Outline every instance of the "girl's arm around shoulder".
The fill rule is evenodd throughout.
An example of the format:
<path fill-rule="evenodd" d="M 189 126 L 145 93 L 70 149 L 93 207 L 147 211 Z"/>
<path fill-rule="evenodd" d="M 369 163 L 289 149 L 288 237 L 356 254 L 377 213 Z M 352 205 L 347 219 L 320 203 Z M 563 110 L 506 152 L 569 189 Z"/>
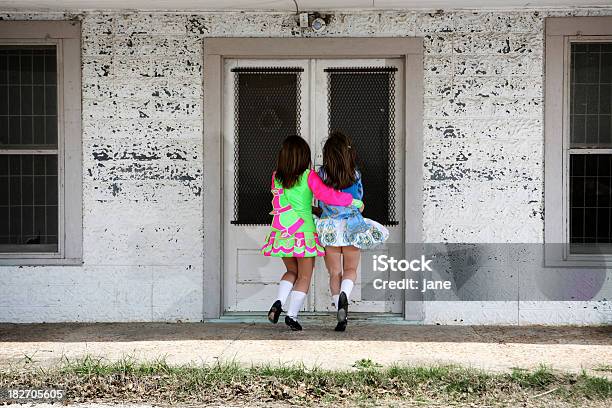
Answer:
<path fill-rule="evenodd" d="M 356 173 L 357 195 L 359 199 L 359 200 L 363 200 L 363 196 L 364 194 L 361 173 L 358 169 Z M 364 208 L 365 205 L 362 205 L 362 206 L 358 208 L 360 212 L 363 212 Z"/>
<path fill-rule="evenodd" d="M 309 187 L 317 199 L 327 204 L 332 205 L 348 206 L 353 205 L 360 207 L 362 204 L 360 200 L 355 200 L 354 204 L 352 194 L 337 191 L 325 185 L 317 173 L 310 170 L 307 181 Z"/>
<path fill-rule="evenodd" d="M 356 181 L 357 187 L 357 194 L 359 199 L 363 199 L 363 195 L 364 193 L 362 181 L 361 174 L 358 170 L 357 173 Z"/>

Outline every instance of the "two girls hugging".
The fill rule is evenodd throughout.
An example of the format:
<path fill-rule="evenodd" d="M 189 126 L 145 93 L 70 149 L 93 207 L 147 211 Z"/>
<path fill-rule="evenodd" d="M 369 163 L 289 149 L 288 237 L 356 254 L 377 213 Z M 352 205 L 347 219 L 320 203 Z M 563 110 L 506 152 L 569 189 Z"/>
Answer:
<path fill-rule="evenodd" d="M 286 269 L 279 283 L 277 298 L 268 312 L 268 320 L 276 324 L 284 307 L 286 311 L 285 323 L 293 331 L 303 330 L 297 318 L 309 291 L 315 257 L 323 257 L 329 274 L 329 282 L 333 305 L 337 306 L 337 320 L 336 331 L 344 331 L 347 325 L 349 298 L 356 279 L 361 249 L 370 249 L 388 239 L 388 230 L 377 222 L 363 217 L 363 188 L 355 150 L 347 136 L 339 132 L 332 132 L 323 147 L 323 166 L 316 172 L 311 167 L 311 153 L 307 142 L 299 136 L 290 136 L 285 139 L 279 152 L 276 169 L 273 173 L 271 183 L 273 218 L 270 232 L 261 251 L 264 256 L 281 257 Z M 313 215 L 313 195 L 318 201 L 320 217 L 315 219 Z"/>

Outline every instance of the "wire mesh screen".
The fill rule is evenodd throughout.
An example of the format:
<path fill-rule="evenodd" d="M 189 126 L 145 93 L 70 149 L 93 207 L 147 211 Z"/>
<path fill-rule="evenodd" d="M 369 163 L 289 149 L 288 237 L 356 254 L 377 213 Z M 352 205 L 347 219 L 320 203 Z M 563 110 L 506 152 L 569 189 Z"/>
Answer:
<path fill-rule="evenodd" d="M 612 43 L 572 43 L 571 48 L 570 96 L 570 139 L 572 148 L 612 148 Z"/>
<path fill-rule="evenodd" d="M 59 211 L 58 176 L 58 135 L 57 58 L 55 46 L 35 45 L 1 45 L 0 50 L 0 243 L 2 251 L 15 252 L 32 251 L 57 252 Z"/>
<path fill-rule="evenodd" d="M 0 148 L 7 145 L 18 147 L 34 145 L 57 146 L 57 91 L 56 50 L 54 46 L 0 46 Z"/>
<path fill-rule="evenodd" d="M 7 245 L 58 244 L 58 192 L 57 157 L 53 155 L 0 155 L 0 245 Z"/>
<path fill-rule="evenodd" d="M 395 170 L 395 73 L 397 69 L 393 67 L 373 67 L 371 68 L 329 68 L 324 71 L 328 73 L 328 117 L 329 131 L 339 130 L 351 137 L 358 156 L 364 188 L 365 216 L 387 225 L 397 225 L 395 198 L 396 193 Z"/>
<path fill-rule="evenodd" d="M 612 244 L 612 155 L 606 154 L 572 154 L 570 164 L 570 244 L 591 244 L 585 247 L 593 247 L 597 244 Z M 581 246 L 573 245 L 573 249 Z"/>
<path fill-rule="evenodd" d="M 282 142 L 287 136 L 300 134 L 300 76 L 303 68 L 237 68 L 231 69 L 235 76 L 234 115 L 234 218 L 231 224 L 246 225 L 259 225 L 271 223 L 270 208 L 270 185 L 271 175 L 275 167 L 277 154 Z"/>

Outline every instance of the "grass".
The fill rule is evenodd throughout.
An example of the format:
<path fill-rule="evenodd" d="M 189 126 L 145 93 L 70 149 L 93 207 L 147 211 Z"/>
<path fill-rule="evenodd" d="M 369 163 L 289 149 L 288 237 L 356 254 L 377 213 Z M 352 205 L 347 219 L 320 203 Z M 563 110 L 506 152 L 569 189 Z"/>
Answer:
<path fill-rule="evenodd" d="M 113 362 L 90 357 L 72 361 L 64 360 L 60 366 L 49 368 L 11 369 L 0 371 L 0 387 L 59 388 L 66 390 L 69 401 L 96 401 L 166 403 L 208 403 L 296 405 L 432 405 L 436 404 L 464 406 L 583 406 L 594 404 L 609 406 L 612 399 L 612 382 L 606 378 L 582 374 L 557 373 L 543 366 L 535 370 L 516 369 L 508 373 L 492 373 L 455 366 L 401 366 L 383 367 L 370 360 L 358 360 L 351 370 L 334 371 L 297 365 L 244 367 L 234 363 L 206 365 L 170 365 L 163 359 L 144 363 L 128 358 Z"/>

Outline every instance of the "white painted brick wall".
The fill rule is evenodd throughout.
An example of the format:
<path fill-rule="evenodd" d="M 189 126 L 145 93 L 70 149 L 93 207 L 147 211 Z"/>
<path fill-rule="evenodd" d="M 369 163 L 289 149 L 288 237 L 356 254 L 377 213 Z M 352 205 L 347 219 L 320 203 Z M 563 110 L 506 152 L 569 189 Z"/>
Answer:
<path fill-rule="evenodd" d="M 0 320 L 13 322 L 174 320 L 197 321 L 202 317 L 203 252 L 202 201 L 203 154 L 202 131 L 202 38 L 222 36 L 288 37 L 298 35 L 291 13 L 205 13 L 199 14 L 127 13 L 3 13 L 3 19 L 60 19 L 75 17 L 83 20 L 83 98 L 84 262 L 83 267 L 0 267 Z M 306 33 L 305 36 L 425 36 L 423 239 L 430 242 L 543 242 L 543 17 L 555 15 L 611 15 L 612 8 L 545 11 L 460 11 L 441 14 L 421 12 L 337 13 L 323 34 Z M 572 323 L 612 323 L 612 308 L 608 302 L 559 303 L 475 302 L 452 304 L 433 302 L 425 305 L 426 323 L 465 324 Z"/>

